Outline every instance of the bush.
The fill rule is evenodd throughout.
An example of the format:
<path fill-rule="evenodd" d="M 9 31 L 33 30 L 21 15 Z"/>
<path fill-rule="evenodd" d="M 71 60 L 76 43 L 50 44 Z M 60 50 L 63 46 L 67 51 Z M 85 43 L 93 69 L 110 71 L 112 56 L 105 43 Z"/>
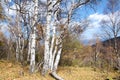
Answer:
<path fill-rule="evenodd" d="M 63 58 L 61 59 L 59 64 L 61 65 L 59 66 L 72 66 L 72 59 L 70 58 Z"/>

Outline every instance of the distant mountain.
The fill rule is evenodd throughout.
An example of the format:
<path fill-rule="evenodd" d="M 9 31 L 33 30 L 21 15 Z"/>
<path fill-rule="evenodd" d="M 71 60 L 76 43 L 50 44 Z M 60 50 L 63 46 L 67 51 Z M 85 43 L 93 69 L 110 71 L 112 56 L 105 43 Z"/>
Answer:
<path fill-rule="evenodd" d="M 109 45 L 113 46 L 114 44 L 114 38 L 109 39 L 104 41 L 102 41 L 103 46 L 111 46 Z M 118 37 L 117 38 L 117 43 L 119 47 L 120 44 L 120 36 Z"/>
<path fill-rule="evenodd" d="M 106 47 L 111 45 L 112 47 L 114 44 L 114 38 L 110 38 L 112 39 L 102 40 L 101 38 L 100 42 L 101 40 L 100 44 L 101 42 L 103 46 L 107 46 Z M 89 40 L 80 40 L 84 45 L 88 45 L 95 46 L 96 44 L 96 39 L 95 39 L 91 41 Z M 118 46 L 120 45 L 120 36 L 116 38 L 118 39 L 117 40 Z"/>
<path fill-rule="evenodd" d="M 103 46 L 104 48 L 107 47 L 111 47 L 109 46 L 114 47 L 114 38 L 110 38 L 112 39 L 105 40 L 100 42 L 101 46 Z M 117 38 L 117 45 L 120 50 L 120 36 L 118 37 Z M 97 43 L 95 43 L 91 46 L 93 47 L 96 47 Z M 95 40 L 95 42 L 96 42 L 96 41 Z"/>

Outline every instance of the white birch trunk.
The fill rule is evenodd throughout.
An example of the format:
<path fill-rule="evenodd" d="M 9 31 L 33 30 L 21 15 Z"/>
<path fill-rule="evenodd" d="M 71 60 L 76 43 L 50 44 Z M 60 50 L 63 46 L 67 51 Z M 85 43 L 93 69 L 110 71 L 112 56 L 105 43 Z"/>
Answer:
<path fill-rule="evenodd" d="M 10 40 L 12 39 L 8 39 L 7 45 L 9 46 L 7 53 L 8 52 L 7 56 L 7 60 L 10 60 L 11 56 L 11 49 L 12 47 L 10 43 L 11 41 Z"/>
<path fill-rule="evenodd" d="M 61 41 L 56 43 L 60 45 L 57 45 L 57 46 L 55 50 L 54 57 L 53 55 L 54 59 L 53 57 L 52 70 L 51 74 L 55 79 L 60 80 L 65 80 L 63 78 L 56 74 L 58 73 L 56 73 L 60 59 L 62 50 L 62 45 Z M 60 49 L 57 50 L 58 47 Z M 56 54 L 56 58 L 55 55 L 55 53 Z M 57 40 L 58 40 L 58 39 L 57 38 Z M 56 53 L 56 52 L 57 52 L 58 53 Z"/>
<path fill-rule="evenodd" d="M 20 41 L 21 37 L 20 39 L 21 35 L 22 34 L 18 34 L 18 45 L 19 57 L 20 63 L 21 61 L 21 52 L 20 54 L 21 48 L 21 39 Z M 18 27 L 19 27 L 19 26 L 18 25 Z"/>
<path fill-rule="evenodd" d="M 49 48 L 50 44 L 50 26 L 51 22 L 52 10 L 51 12 L 52 8 L 52 3 L 51 5 L 52 2 L 51 1 L 47 1 L 48 7 L 47 20 L 46 30 L 45 37 L 45 43 L 44 56 L 44 61 L 42 74 L 45 75 L 49 68 L 49 62 L 50 52 L 49 54 L 50 50 Z"/>
<path fill-rule="evenodd" d="M 30 55 L 31 53 L 30 57 L 31 55 L 30 62 L 30 72 L 33 73 L 35 69 L 35 44 L 36 46 L 35 42 L 36 44 L 35 39 L 36 38 L 35 33 L 33 34 L 31 34 L 32 40 L 31 46 L 31 50 Z"/>
<path fill-rule="evenodd" d="M 31 55 L 30 60 L 30 72 L 33 73 L 34 73 L 35 69 L 35 53 L 36 39 L 36 33 L 35 35 L 36 31 L 36 26 L 37 22 L 38 8 L 38 0 L 35 0 L 34 3 L 35 4 L 34 9 L 34 16 L 33 14 L 34 18 L 32 23 L 32 27 L 33 31 L 32 29 L 31 39 L 31 43 L 29 44 L 31 44 L 30 51 L 30 57 Z"/>
<path fill-rule="evenodd" d="M 43 72 L 44 70 L 43 75 L 45 75 L 48 70 L 52 71 L 49 73 L 55 78 L 58 80 L 63 80 L 61 77 L 56 74 L 56 72 L 60 58 L 61 54 L 62 48 L 61 48 L 58 50 L 59 47 L 62 47 L 61 41 L 58 37 L 55 41 L 56 30 L 57 16 L 57 12 L 59 4 L 60 3 L 56 1 L 58 0 L 54 0 L 52 1 L 48 1 L 48 8 L 47 21 L 47 25 L 45 39 L 45 46 L 44 59 Z M 53 31 L 52 34 L 52 40 L 50 40 L 50 25 Z M 56 40 L 56 45 L 54 44 L 55 42 Z M 52 16 L 52 20 L 51 18 Z"/>
<path fill-rule="evenodd" d="M 23 60 L 23 55 L 24 43 L 24 39 L 21 35 L 20 33 L 17 38 L 16 36 L 16 58 L 18 62 L 19 60 L 22 64 Z"/>
<path fill-rule="evenodd" d="M 20 22 L 19 16 L 19 12 L 17 11 L 16 19 L 17 18 L 16 20 L 17 24 L 17 32 L 19 33 L 15 33 L 15 31 L 13 31 L 15 36 L 16 36 L 16 57 L 17 61 L 19 61 L 20 53 L 20 32 L 19 34 L 20 30 L 20 27 L 19 29 L 20 25 L 20 24 L 19 20 Z M 18 32 L 18 30 L 19 30 L 19 31 Z"/>
<path fill-rule="evenodd" d="M 19 60 L 19 50 L 18 39 L 13 29 L 9 27 L 8 29 L 10 30 L 13 35 L 14 39 L 15 37 L 16 49 L 15 54 L 17 63 Z"/>
<path fill-rule="evenodd" d="M 53 19 L 51 23 L 51 28 L 52 28 L 52 40 L 51 40 L 51 44 L 50 44 L 50 52 L 49 55 L 51 56 L 49 57 L 49 68 L 52 71 L 52 68 L 53 68 L 54 58 L 55 58 L 55 54 L 57 52 L 57 46 L 55 45 L 55 37 L 56 37 L 55 35 L 56 35 L 56 24 L 57 24 L 57 21 L 59 21 L 57 20 L 57 12 L 58 12 L 58 7 L 59 7 L 59 4 L 60 2 L 57 2 L 57 0 L 54 0 L 52 1 L 52 5 L 54 5 L 54 6 L 52 6 L 53 7 L 52 10 L 54 11 L 52 12 L 52 17 L 53 17 Z M 53 49 L 55 50 L 53 51 Z M 58 41 L 56 40 L 56 41 Z M 55 49 L 54 49 L 55 48 Z"/>
<path fill-rule="evenodd" d="M 55 49 L 54 49 L 52 57 L 51 68 L 51 72 L 53 69 L 55 58 L 55 56 L 57 52 L 58 46 L 58 39 L 56 39 Z"/>
<path fill-rule="evenodd" d="M 16 57 L 17 63 L 19 60 L 19 51 L 18 44 L 18 40 L 16 38 Z"/>
<path fill-rule="evenodd" d="M 55 71 L 50 74 L 57 80 L 65 80 L 56 74 L 58 73 L 55 72 Z"/>
<path fill-rule="evenodd" d="M 54 69 L 57 70 L 60 59 L 61 55 L 62 48 L 62 44 L 60 44 L 60 49 L 58 51 L 55 61 L 54 65 Z"/>
<path fill-rule="evenodd" d="M 62 50 L 62 42 L 61 44 L 62 40 L 61 38 L 60 40 L 58 48 L 58 51 L 56 55 L 56 58 L 54 64 L 53 70 L 56 71 L 57 70 L 60 59 Z"/>
<path fill-rule="evenodd" d="M 24 59 L 23 60 L 23 56 L 24 44 L 24 40 L 23 36 L 21 36 L 21 40 L 20 49 L 20 55 L 21 63 L 23 63 Z"/>
<path fill-rule="evenodd" d="M 51 70 L 53 66 L 52 67 L 53 61 L 53 57 L 54 59 L 53 52 L 54 45 L 55 39 L 56 29 L 54 25 L 52 26 L 53 28 L 53 34 L 51 44 L 50 51 L 50 55 L 49 66 Z"/>
<path fill-rule="evenodd" d="M 29 63 L 30 59 L 31 47 L 31 41 L 32 43 L 31 38 L 31 34 L 30 34 L 29 38 L 28 49 L 27 60 Z"/>
<path fill-rule="evenodd" d="M 43 69 L 43 73 L 44 75 L 47 71 L 49 67 L 49 46 L 50 34 L 50 25 L 48 20 L 46 31 L 45 43 L 44 56 L 44 62 Z M 50 16 L 47 17 L 50 19 Z"/>

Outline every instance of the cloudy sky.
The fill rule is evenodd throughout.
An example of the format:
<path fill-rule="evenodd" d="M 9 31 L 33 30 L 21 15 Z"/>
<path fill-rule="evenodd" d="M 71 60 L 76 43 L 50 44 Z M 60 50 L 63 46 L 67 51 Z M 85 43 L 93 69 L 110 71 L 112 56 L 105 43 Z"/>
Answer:
<path fill-rule="evenodd" d="M 91 7 L 91 9 L 89 8 L 86 10 L 85 11 L 86 12 L 83 12 L 83 14 L 88 13 L 84 16 L 89 20 L 90 20 L 90 24 L 86 31 L 81 35 L 81 40 L 86 43 L 97 38 L 101 38 L 98 36 L 102 33 L 101 32 L 100 26 L 101 28 L 100 24 L 101 20 L 106 19 L 107 19 L 107 15 L 104 14 L 104 9 L 106 6 L 107 0 L 103 0 L 99 3 L 98 3 L 96 7 L 92 9 Z M 84 10 L 81 10 L 83 11 L 84 11 Z"/>
<path fill-rule="evenodd" d="M 90 19 L 90 24 L 86 31 L 81 35 L 81 40 L 84 41 L 88 41 L 92 39 L 95 39 L 97 36 L 98 35 L 101 33 L 100 26 L 101 28 L 100 23 L 102 19 L 107 19 L 107 15 L 103 14 L 104 10 L 104 9 L 106 6 L 107 0 L 102 0 L 101 2 L 96 5 L 95 4 L 95 8 L 93 5 L 93 7 L 89 5 L 89 6 L 84 7 L 80 7 L 80 8 L 76 10 L 76 15 L 74 17 L 75 20 L 79 22 L 81 20 L 87 18 L 89 21 Z M 15 15 L 16 12 L 12 10 L 9 9 L 9 12 L 7 8 L 6 7 L 5 11 L 8 13 L 6 14 Z M 15 8 L 15 4 L 14 6 L 13 3 L 9 3 L 11 4 L 11 8 Z M 44 2 L 46 2 L 46 0 L 41 0 Z"/>

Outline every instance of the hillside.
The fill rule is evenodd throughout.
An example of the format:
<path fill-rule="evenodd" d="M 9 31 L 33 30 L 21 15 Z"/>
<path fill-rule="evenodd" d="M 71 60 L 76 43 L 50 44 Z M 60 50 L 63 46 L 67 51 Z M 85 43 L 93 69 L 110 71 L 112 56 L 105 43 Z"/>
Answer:
<path fill-rule="evenodd" d="M 115 45 L 113 44 L 114 42 L 114 38 L 112 38 L 107 40 L 106 40 L 102 42 L 104 46 L 106 46 Z M 118 37 L 117 38 L 118 45 L 120 45 L 120 36 Z"/>
<path fill-rule="evenodd" d="M 29 74 L 28 67 L 24 67 L 20 66 L 20 64 L 19 63 L 15 64 L 17 63 L 14 64 L 8 61 L 1 60 L 0 63 L 0 80 L 54 80 L 51 76 L 47 75 L 44 77 L 39 74 L 41 73 Z M 105 80 L 103 79 L 114 77 L 120 75 L 117 73 L 111 72 L 107 73 L 106 71 L 103 72 L 99 70 L 95 71 L 93 71 L 93 68 L 83 67 L 82 68 L 78 67 L 60 67 L 58 70 L 58 74 L 64 78 L 66 80 Z"/>

